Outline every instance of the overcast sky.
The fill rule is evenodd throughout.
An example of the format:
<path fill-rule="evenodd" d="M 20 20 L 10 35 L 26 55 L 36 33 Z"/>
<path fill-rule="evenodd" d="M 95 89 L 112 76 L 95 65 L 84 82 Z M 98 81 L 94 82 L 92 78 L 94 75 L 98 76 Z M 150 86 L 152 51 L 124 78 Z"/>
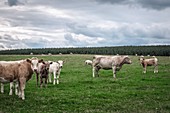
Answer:
<path fill-rule="evenodd" d="M 15 48 L 40 48 L 63 47 L 84 47 L 113 46 L 136 45 L 170 45 L 170 0 L 0 0 L 0 50 L 4 49 Z"/>

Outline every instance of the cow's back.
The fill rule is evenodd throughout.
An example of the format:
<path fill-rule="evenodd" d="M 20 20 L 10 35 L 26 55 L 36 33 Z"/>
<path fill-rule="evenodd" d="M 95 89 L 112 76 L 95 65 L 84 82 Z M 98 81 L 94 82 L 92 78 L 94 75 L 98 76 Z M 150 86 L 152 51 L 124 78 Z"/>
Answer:
<path fill-rule="evenodd" d="M 99 56 L 101 57 L 98 56 L 92 61 L 96 63 L 96 65 L 104 69 L 111 69 L 112 67 L 115 63 L 118 57 L 119 56 Z"/>
<path fill-rule="evenodd" d="M 19 64 L 17 63 L 1 63 L 0 66 L 0 81 L 3 82 L 11 82 L 17 78 L 18 78 L 18 70 Z"/>

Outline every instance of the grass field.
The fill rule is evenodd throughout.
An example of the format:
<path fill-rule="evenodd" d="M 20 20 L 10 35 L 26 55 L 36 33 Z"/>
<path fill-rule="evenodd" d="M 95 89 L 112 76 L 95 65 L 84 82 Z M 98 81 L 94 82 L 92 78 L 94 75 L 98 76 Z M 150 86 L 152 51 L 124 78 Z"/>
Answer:
<path fill-rule="evenodd" d="M 114 81 L 111 70 L 102 70 L 99 72 L 100 76 L 92 79 L 92 71 L 91 67 L 84 64 L 85 59 L 92 59 L 92 55 L 62 55 L 58 56 L 35 56 L 45 60 L 49 60 L 56 61 L 60 59 L 66 61 L 63 68 L 61 73 L 60 84 L 58 85 L 48 84 L 48 88 L 42 88 L 36 87 L 35 75 L 33 75 L 32 79 L 27 82 L 25 92 L 26 100 L 23 101 L 15 95 L 9 96 L 9 84 L 5 84 L 5 93 L 0 95 L 0 113 L 16 113 L 20 112 L 25 113 L 40 113 L 46 112 L 53 113 L 51 112 L 60 113 L 78 113 L 76 112 L 85 113 L 107 113 L 105 112 L 114 113 L 170 113 L 170 57 L 158 57 L 159 63 L 159 73 L 154 75 L 153 71 L 153 67 L 147 67 L 147 73 L 143 75 L 141 65 L 139 65 L 138 57 L 134 56 L 130 56 L 133 62 L 131 65 L 124 65 L 122 69 L 117 73 L 117 79 Z M 33 56 L 19 56 L 12 55 L 8 56 L 0 56 L 0 60 L 18 60 L 27 58 L 31 58 Z"/>

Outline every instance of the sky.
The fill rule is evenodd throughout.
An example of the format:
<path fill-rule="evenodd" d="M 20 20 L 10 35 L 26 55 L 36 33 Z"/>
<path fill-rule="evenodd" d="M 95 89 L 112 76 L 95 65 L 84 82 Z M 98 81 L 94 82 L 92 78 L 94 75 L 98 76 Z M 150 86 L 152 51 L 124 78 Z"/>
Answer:
<path fill-rule="evenodd" d="M 0 50 L 9 49 L 34 48 L 49 48 L 72 47 L 94 47 L 117 46 L 128 46 L 135 45 L 133 46 L 148 45 L 170 45 L 170 0 L 0 0 Z"/>

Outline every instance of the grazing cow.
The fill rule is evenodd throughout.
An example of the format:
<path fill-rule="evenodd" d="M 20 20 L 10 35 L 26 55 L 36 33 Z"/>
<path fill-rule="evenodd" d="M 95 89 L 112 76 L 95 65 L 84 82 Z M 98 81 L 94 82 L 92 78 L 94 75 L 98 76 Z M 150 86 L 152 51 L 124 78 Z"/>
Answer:
<path fill-rule="evenodd" d="M 45 64 L 44 62 L 42 66 L 41 64 L 40 75 L 40 87 L 42 88 L 43 81 L 43 77 L 45 79 L 44 83 L 45 81 L 45 85 L 47 88 L 47 83 L 49 71 L 49 66 L 51 65 L 47 62 L 45 62 Z"/>
<path fill-rule="evenodd" d="M 93 77 L 95 77 L 95 71 L 99 77 L 98 72 L 101 68 L 102 69 L 109 70 L 107 69 L 112 69 L 113 71 L 113 77 L 116 78 L 116 71 L 118 71 L 122 68 L 123 64 L 130 64 L 132 63 L 129 57 L 127 56 L 94 56 L 93 59 L 92 69 L 93 73 Z"/>
<path fill-rule="evenodd" d="M 90 60 L 85 60 L 85 64 L 87 65 L 91 65 L 92 67 L 92 61 Z"/>
<path fill-rule="evenodd" d="M 63 66 L 64 61 L 60 60 L 56 62 L 48 61 L 50 62 L 49 71 L 49 82 L 51 83 L 52 82 L 51 79 L 51 74 L 53 74 L 54 78 L 53 83 L 55 86 L 56 81 L 58 85 L 59 83 L 60 73 Z M 57 76 L 56 77 L 56 75 L 57 75 Z"/>
<path fill-rule="evenodd" d="M 19 63 L 6 63 L 5 65 L 1 64 L 0 65 L 0 81 L 1 83 L 14 82 L 12 81 L 17 80 L 19 85 L 19 94 L 18 94 L 20 98 L 22 98 L 23 101 L 25 99 L 24 88 L 25 90 L 26 81 L 27 81 L 32 77 L 33 71 L 31 60 L 28 59 L 24 61 Z"/>
<path fill-rule="evenodd" d="M 145 59 L 144 56 L 142 56 L 138 59 L 140 60 L 140 63 L 143 67 L 143 73 L 146 73 L 146 67 L 149 66 L 154 66 L 154 73 L 158 73 L 158 60 L 154 55 L 153 57 L 149 59 Z"/>

